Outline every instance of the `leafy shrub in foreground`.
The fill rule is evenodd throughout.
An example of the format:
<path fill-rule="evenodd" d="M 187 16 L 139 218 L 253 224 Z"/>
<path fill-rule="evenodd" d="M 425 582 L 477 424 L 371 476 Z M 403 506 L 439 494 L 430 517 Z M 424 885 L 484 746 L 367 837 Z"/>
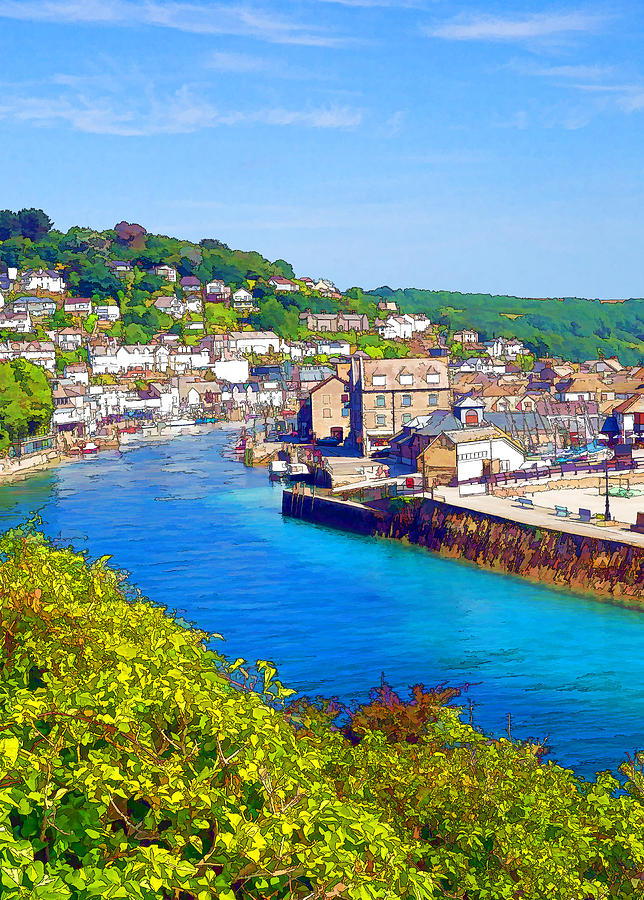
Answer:
<path fill-rule="evenodd" d="M 639 797 L 642 780 L 635 761 L 629 767 L 631 795 L 614 796 L 617 783 L 606 774 L 587 784 L 556 765 L 541 763 L 541 746 L 491 740 L 460 721 L 458 711 L 445 705 L 457 692 L 416 688 L 407 703 L 383 685 L 364 706 L 344 713 L 332 703 L 300 699 L 281 709 L 287 695 L 270 663 L 259 663 L 253 679 L 241 660 L 232 663 L 208 648 L 206 634 L 182 627 L 160 608 L 136 597 L 126 599 L 105 558 L 91 565 L 70 549 L 54 549 L 39 534 L 14 531 L 0 540 L 0 897 L 45 900 L 100 898 L 263 900 L 283 898 L 345 898 L 349 900 L 443 898 L 563 898 L 644 897 L 644 812 Z"/>

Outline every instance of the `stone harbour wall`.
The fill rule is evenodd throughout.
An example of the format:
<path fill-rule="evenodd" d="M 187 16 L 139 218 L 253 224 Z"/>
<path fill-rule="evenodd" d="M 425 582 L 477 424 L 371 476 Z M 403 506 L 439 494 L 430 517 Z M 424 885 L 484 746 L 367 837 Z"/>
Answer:
<path fill-rule="evenodd" d="M 312 503 L 308 497 L 301 503 L 284 503 L 284 514 L 337 528 L 408 542 L 449 558 L 459 558 L 500 573 L 517 575 L 555 586 L 592 594 L 598 597 L 644 606 L 644 549 L 616 541 L 524 524 L 435 501 L 381 501 L 363 506 L 335 501 L 331 503 L 321 496 Z"/>

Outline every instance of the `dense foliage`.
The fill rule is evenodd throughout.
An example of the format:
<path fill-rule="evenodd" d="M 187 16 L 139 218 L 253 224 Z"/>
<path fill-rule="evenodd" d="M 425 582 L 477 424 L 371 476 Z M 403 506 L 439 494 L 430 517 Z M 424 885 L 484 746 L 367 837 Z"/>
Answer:
<path fill-rule="evenodd" d="M 0 363 L 0 450 L 5 449 L 10 443 L 35 434 L 49 423 L 53 410 L 51 387 L 43 369 L 23 359 Z"/>
<path fill-rule="evenodd" d="M 0 539 L 0 871 L 1 897 L 46 900 L 105 898 L 259 900 L 295 898 L 343 898 L 347 900 L 549 898 L 556 900 L 644 896 L 643 779 L 636 762 L 627 767 L 629 793 L 615 794 L 617 783 L 606 774 L 587 784 L 560 767 L 542 762 L 543 747 L 490 739 L 461 722 L 458 711 L 447 705 L 457 691 L 416 687 L 406 703 L 383 684 L 360 709 L 342 710 L 336 704 L 300 699 L 281 709 L 286 694 L 269 662 L 251 671 L 211 650 L 207 635 L 187 628 L 122 585 L 105 558 L 91 564 L 70 549 L 54 548 L 29 526 Z"/>
<path fill-rule="evenodd" d="M 407 312 L 424 312 L 435 322 L 448 326 L 451 333 L 464 328 L 472 328 L 478 331 L 482 341 L 498 337 L 517 337 L 539 356 L 553 355 L 577 361 L 615 355 L 626 365 L 639 365 L 644 357 L 644 300 L 631 299 L 621 303 L 604 303 L 576 298 L 548 299 L 525 299 L 516 297 L 409 289 L 399 290 L 383 287 L 373 292 L 374 299 L 379 296 L 393 299 Z"/>

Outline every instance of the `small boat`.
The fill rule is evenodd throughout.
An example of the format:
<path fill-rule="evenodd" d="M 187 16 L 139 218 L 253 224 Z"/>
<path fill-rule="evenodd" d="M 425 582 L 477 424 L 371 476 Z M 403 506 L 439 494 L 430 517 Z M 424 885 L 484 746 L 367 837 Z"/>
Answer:
<path fill-rule="evenodd" d="M 271 461 L 269 464 L 269 478 L 272 480 L 279 480 L 287 476 L 289 464 L 286 460 L 277 459 Z"/>
<path fill-rule="evenodd" d="M 186 427 L 195 425 L 195 421 L 183 418 L 178 418 L 168 421 L 166 424 L 170 427 Z"/>
<path fill-rule="evenodd" d="M 83 455 L 87 455 L 94 454 L 99 452 L 99 447 L 96 443 L 92 442 L 87 442 L 82 449 Z"/>
<path fill-rule="evenodd" d="M 306 464 L 297 462 L 299 463 L 287 463 L 286 476 L 290 482 L 308 481 L 311 476 L 311 472 Z"/>

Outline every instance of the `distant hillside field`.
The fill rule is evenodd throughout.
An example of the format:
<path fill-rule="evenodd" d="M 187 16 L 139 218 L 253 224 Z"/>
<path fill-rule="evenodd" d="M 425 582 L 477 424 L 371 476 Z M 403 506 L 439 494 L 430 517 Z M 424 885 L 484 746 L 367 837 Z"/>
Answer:
<path fill-rule="evenodd" d="M 525 299 L 511 296 L 483 294 L 465 294 L 454 292 L 382 287 L 370 292 L 370 296 L 392 299 L 406 312 L 427 314 L 435 321 L 455 331 L 468 327 L 477 330 L 484 341 L 497 336 L 518 338 L 539 355 L 556 355 L 575 361 L 615 355 L 626 365 L 639 365 L 644 358 L 644 299 L 630 299 L 620 303 L 605 303 L 577 298 L 553 299 Z"/>

